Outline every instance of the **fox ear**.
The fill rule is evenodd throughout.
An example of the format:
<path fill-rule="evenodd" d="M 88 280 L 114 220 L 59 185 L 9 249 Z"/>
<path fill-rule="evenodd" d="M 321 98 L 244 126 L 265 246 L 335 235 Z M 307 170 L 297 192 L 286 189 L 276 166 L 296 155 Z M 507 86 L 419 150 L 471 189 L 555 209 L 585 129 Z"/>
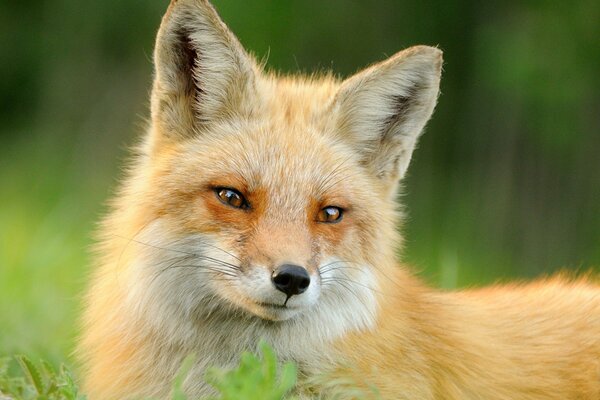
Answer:
<path fill-rule="evenodd" d="M 416 46 L 398 53 L 389 59 L 373 66 L 351 77 L 343 82 L 334 102 L 336 108 L 337 122 L 336 130 L 350 140 L 363 157 L 363 162 L 380 178 L 396 182 L 404 176 L 417 141 L 435 106 L 438 96 L 442 62 L 442 52 L 438 49 L 426 46 Z"/>
<path fill-rule="evenodd" d="M 249 103 L 244 101 L 253 87 L 256 70 L 255 63 L 245 51 L 237 39 L 222 22 L 215 10 L 206 0 L 173 0 L 163 19 L 157 37 L 154 55 L 155 73 L 151 109 L 153 123 L 160 135 L 176 139 L 194 134 L 211 122 L 232 114 L 249 112 L 243 108 Z"/>

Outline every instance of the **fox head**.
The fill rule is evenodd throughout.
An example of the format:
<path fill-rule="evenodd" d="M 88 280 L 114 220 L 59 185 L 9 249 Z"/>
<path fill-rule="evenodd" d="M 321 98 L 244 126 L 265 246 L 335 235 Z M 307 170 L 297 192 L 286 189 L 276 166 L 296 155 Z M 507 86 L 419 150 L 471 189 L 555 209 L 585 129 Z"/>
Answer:
<path fill-rule="evenodd" d="M 118 207 L 129 222 L 113 220 L 113 229 L 123 232 L 131 261 L 125 274 L 130 277 L 129 297 L 152 318 L 198 320 L 227 315 L 282 325 L 322 311 L 332 319 L 363 326 L 370 323 L 377 309 L 376 295 L 384 266 L 392 264 L 399 239 L 396 232 L 398 218 L 395 200 L 398 183 L 405 174 L 418 138 L 433 111 L 438 96 L 442 57 L 440 49 L 423 46 L 409 48 L 342 81 L 332 76 L 312 77 L 281 77 L 265 72 L 222 22 L 210 4 L 202 0 L 173 0 L 158 32 L 154 56 L 155 74 L 151 103 L 151 126 Z"/>

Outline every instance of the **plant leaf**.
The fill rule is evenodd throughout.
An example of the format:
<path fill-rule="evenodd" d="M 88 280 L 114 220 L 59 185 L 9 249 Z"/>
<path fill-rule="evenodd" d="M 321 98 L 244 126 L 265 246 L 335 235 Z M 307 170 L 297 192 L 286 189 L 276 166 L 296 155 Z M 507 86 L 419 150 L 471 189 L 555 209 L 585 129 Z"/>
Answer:
<path fill-rule="evenodd" d="M 38 395 L 43 395 L 45 392 L 45 386 L 39 371 L 30 359 L 23 355 L 19 355 L 15 357 L 25 375 L 29 381 L 36 391 Z"/>

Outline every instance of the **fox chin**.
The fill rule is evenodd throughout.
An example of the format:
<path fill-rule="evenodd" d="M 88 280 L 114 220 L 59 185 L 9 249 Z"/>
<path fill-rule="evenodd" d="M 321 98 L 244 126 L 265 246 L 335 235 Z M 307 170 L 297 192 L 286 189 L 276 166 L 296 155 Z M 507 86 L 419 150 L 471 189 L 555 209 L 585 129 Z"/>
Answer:
<path fill-rule="evenodd" d="M 316 76 L 284 76 L 268 73 L 246 52 L 206 0 L 173 0 L 163 19 L 156 39 L 150 124 L 100 230 L 97 260 L 86 299 L 79 353 L 84 365 L 84 389 L 90 400 L 169 398 L 170 386 L 185 356 L 196 354 L 196 361 L 183 387 L 191 399 L 214 393 L 203 377 L 207 366 L 235 367 L 243 350 L 255 351 L 260 340 L 265 340 L 283 360 L 293 360 L 300 369 L 299 397 L 369 398 L 400 399 L 600 399 L 600 290 L 597 279 L 557 277 L 529 283 L 451 292 L 430 289 L 396 260 L 402 239 L 396 229 L 402 219 L 395 197 L 418 140 L 437 103 L 442 65 L 442 52 L 435 47 L 413 46 L 342 81 L 331 74 Z"/>

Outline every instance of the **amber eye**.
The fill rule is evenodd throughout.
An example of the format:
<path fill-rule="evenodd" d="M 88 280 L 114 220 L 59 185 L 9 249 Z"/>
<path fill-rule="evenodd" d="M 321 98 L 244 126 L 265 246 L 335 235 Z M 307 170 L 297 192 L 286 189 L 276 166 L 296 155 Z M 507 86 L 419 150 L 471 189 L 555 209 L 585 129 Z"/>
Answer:
<path fill-rule="evenodd" d="M 243 195 L 238 191 L 234 189 L 220 187 L 215 189 L 215 193 L 221 202 L 232 207 L 242 209 L 248 208 L 248 203 Z"/>
<path fill-rule="evenodd" d="M 329 206 L 320 210 L 317 216 L 317 221 L 325 223 L 334 223 L 338 222 L 342 219 L 343 211 L 341 208 L 333 206 Z"/>

